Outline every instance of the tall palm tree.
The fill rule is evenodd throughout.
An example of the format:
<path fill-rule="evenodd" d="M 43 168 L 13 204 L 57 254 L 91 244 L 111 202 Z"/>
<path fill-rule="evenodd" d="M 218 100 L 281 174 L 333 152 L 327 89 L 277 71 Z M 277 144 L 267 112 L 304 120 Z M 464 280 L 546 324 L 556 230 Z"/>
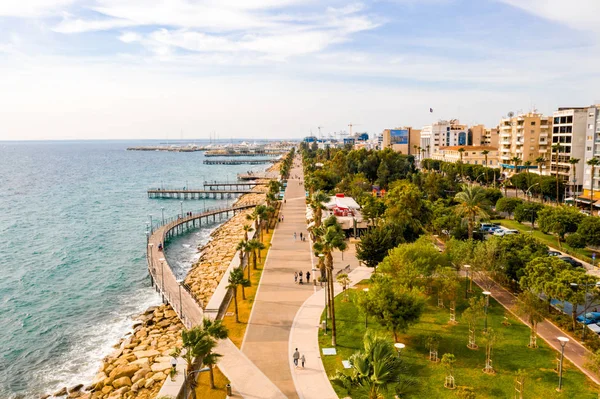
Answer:
<path fill-rule="evenodd" d="M 485 167 L 488 168 L 489 168 L 488 161 L 488 156 L 489 152 L 488 150 L 484 150 L 480 153 L 483 155 L 484 155 L 484 159 Z M 486 172 L 485 176 L 486 182 L 486 186 L 488 183 L 488 176 Z"/>
<path fill-rule="evenodd" d="M 244 262 L 244 256 L 249 253 L 250 249 L 249 242 L 247 241 L 241 240 L 237 245 L 235 250 L 239 252 L 240 266 L 243 270 Z M 248 279 L 250 279 L 250 267 L 248 267 Z"/>
<path fill-rule="evenodd" d="M 247 243 L 249 236 L 248 238 L 248 234 L 254 230 L 251 225 L 245 224 L 243 225 L 244 237 L 244 241 L 246 241 Z"/>
<path fill-rule="evenodd" d="M 248 241 L 249 250 L 250 250 L 252 255 L 253 269 L 257 269 L 257 259 L 260 258 L 260 251 L 265 248 L 266 248 L 264 244 L 261 242 L 255 239 Z"/>
<path fill-rule="evenodd" d="M 559 180 L 558 163 L 559 157 L 558 153 L 562 150 L 562 146 L 561 145 L 557 143 L 552 145 L 552 150 L 555 154 L 555 163 L 556 183 L 556 200 L 557 206 L 559 203 Z"/>
<path fill-rule="evenodd" d="M 514 174 L 517 174 L 518 172 L 518 167 L 522 159 L 517 156 L 515 156 L 510 159 L 510 161 L 514 163 L 515 168 L 514 170 Z M 518 197 L 518 193 L 516 185 L 515 186 L 515 196 Z"/>
<path fill-rule="evenodd" d="M 393 343 L 368 331 L 363 338 L 363 349 L 350 356 L 349 361 L 351 368 L 350 374 L 338 370 L 332 380 L 333 384 L 346 388 L 351 387 L 357 389 L 356 397 L 372 399 L 380 399 L 392 388 L 399 394 L 398 390 L 402 388 L 403 394 L 407 394 L 410 386 L 412 392 L 416 390 L 416 380 L 406 375 L 407 370 L 401 357 L 397 356 Z"/>
<path fill-rule="evenodd" d="M 242 269 L 239 267 L 232 270 L 229 276 L 227 289 L 231 289 L 232 291 L 234 301 L 235 317 L 236 323 L 239 323 L 238 305 L 237 298 L 237 290 L 238 286 L 242 286 L 242 291 L 243 299 L 245 299 L 245 294 L 244 287 L 248 286 L 249 281 L 244 277 Z"/>
<path fill-rule="evenodd" d="M 591 173 L 590 175 L 591 179 L 591 183 L 590 185 L 591 193 L 590 213 L 593 217 L 593 208 L 595 200 L 594 199 L 594 186 L 595 170 L 596 166 L 600 165 L 600 159 L 594 157 L 590 159 L 586 162 L 586 163 L 591 166 Z"/>
<path fill-rule="evenodd" d="M 329 196 L 322 191 L 318 190 L 318 191 L 314 192 L 310 201 L 310 205 L 313 211 L 314 221 L 314 227 L 319 228 L 321 224 L 322 212 L 325 208 L 323 203 L 329 200 Z"/>
<path fill-rule="evenodd" d="M 536 164 L 538 165 L 539 177 L 539 182 L 540 196 L 543 203 L 542 181 L 542 168 L 546 163 L 546 159 L 542 156 L 540 156 L 535 159 Z"/>
<path fill-rule="evenodd" d="M 329 288 L 328 297 L 328 303 L 331 310 L 332 332 L 332 345 L 336 347 L 336 330 L 333 275 L 333 253 L 335 250 L 344 251 L 347 247 L 345 240 L 345 234 L 341 227 L 337 221 L 336 216 L 332 216 L 326 219 L 323 225 L 316 229 L 316 234 L 321 239 L 314 243 L 313 247 L 316 253 L 324 254 L 327 276 L 327 283 Z"/>
<path fill-rule="evenodd" d="M 473 236 L 473 232 L 475 224 L 477 218 L 484 218 L 488 216 L 487 212 L 484 210 L 485 198 L 482 187 L 476 186 L 462 185 L 462 191 L 457 193 L 453 199 L 458 202 L 458 204 L 455 209 L 456 213 L 467 220 L 468 228 L 468 236 L 471 240 Z"/>
<path fill-rule="evenodd" d="M 576 165 L 579 163 L 580 159 L 575 158 L 571 157 L 568 162 L 571 166 L 572 174 L 572 194 L 574 197 L 574 203 L 577 207 L 576 189 L 575 185 L 576 181 Z"/>
<path fill-rule="evenodd" d="M 227 328 L 222 324 L 222 320 L 212 320 L 208 318 L 203 318 L 203 330 L 214 340 L 219 340 L 227 338 L 228 334 Z M 207 354 L 204 355 L 202 362 L 204 365 L 208 366 L 209 370 L 210 383 L 211 389 L 215 389 L 214 376 L 213 368 L 216 364 L 218 360 L 222 355 L 215 353 L 213 353 L 211 349 Z"/>

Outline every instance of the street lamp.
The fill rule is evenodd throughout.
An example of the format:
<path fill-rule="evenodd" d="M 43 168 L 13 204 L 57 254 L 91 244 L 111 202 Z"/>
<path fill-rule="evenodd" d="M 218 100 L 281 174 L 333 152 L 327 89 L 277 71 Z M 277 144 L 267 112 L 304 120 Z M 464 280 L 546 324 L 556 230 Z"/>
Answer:
<path fill-rule="evenodd" d="M 150 224 L 150 231 L 152 235 L 153 230 L 152 215 L 153 214 L 149 214 Z"/>
<path fill-rule="evenodd" d="M 484 309 L 485 313 L 485 317 L 484 332 L 486 332 L 487 334 L 488 322 L 488 315 L 489 301 L 489 297 L 491 294 L 491 292 L 487 291 L 483 291 L 483 293 L 482 293 L 485 297 L 485 305 Z"/>
<path fill-rule="evenodd" d="M 469 289 L 468 290 L 469 285 L 468 283 L 469 281 L 469 270 L 471 266 L 469 265 L 464 265 L 465 271 L 466 271 L 465 290 L 465 299 L 468 299 L 468 295 Z"/>
<path fill-rule="evenodd" d="M 179 300 L 180 316 L 183 320 L 183 316 L 182 299 L 182 294 L 181 290 L 182 284 L 184 280 L 182 279 L 178 280 L 177 281 L 177 282 L 179 286 Z"/>
<path fill-rule="evenodd" d="M 183 201 L 180 201 L 181 213 L 181 218 L 185 217 L 183 215 Z"/>
<path fill-rule="evenodd" d="M 328 312 L 327 314 L 328 308 L 328 285 L 326 281 L 325 287 L 325 291 L 324 289 L 325 295 L 325 321 L 324 334 L 327 334 L 327 330 Z M 320 264 L 323 260 L 324 256 L 325 255 L 321 253 L 317 255 L 320 259 Z M 323 274 L 321 272 L 321 283 L 323 279 Z"/>
<path fill-rule="evenodd" d="M 164 207 L 161 207 L 162 221 L 163 226 L 165 224 L 164 213 Z"/>
<path fill-rule="evenodd" d="M 148 245 L 148 249 L 150 261 L 150 265 L 152 266 L 152 271 L 153 269 L 152 253 L 153 243 L 149 243 Z"/>
<path fill-rule="evenodd" d="M 562 370 L 564 355 L 564 349 L 569 340 L 568 338 L 561 336 L 557 337 L 557 338 L 561 347 L 561 354 L 559 366 L 559 384 L 557 390 L 558 391 L 560 392 L 562 388 Z"/>
<path fill-rule="evenodd" d="M 159 260 L 161 264 L 161 277 L 162 283 L 161 287 L 163 298 L 163 303 L 164 301 L 164 266 L 165 258 L 160 258 Z"/>
<path fill-rule="evenodd" d="M 369 327 L 368 326 L 368 314 L 366 310 L 365 311 L 365 328 Z M 364 287 L 363 292 L 365 292 L 365 296 L 368 293 L 369 289 L 370 288 L 365 288 Z"/>
<path fill-rule="evenodd" d="M 529 187 L 526 191 L 526 195 L 529 202 L 531 201 L 531 195 L 530 191 L 534 186 L 539 185 L 539 183 L 535 183 Z"/>
<path fill-rule="evenodd" d="M 402 351 L 406 346 L 405 344 L 401 343 L 395 343 L 394 346 L 396 348 L 398 355 L 399 356 L 400 356 Z"/>

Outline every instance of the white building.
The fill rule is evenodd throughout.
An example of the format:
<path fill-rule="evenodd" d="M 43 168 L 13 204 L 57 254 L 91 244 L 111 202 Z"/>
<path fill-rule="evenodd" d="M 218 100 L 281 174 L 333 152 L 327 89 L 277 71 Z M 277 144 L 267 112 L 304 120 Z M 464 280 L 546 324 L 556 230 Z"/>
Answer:
<path fill-rule="evenodd" d="M 421 131 L 421 135 L 420 144 L 421 148 L 425 149 L 425 158 L 431 157 L 432 154 L 439 152 L 441 147 L 446 147 L 468 145 L 473 145 L 472 137 L 470 137 L 468 127 L 465 125 L 461 125 L 458 120 L 454 119 L 449 121 L 441 120 L 432 124 L 433 125 L 424 126 Z"/>
<path fill-rule="evenodd" d="M 585 153 L 583 161 L 580 164 L 580 168 L 584 170 L 582 183 L 583 185 L 584 195 L 589 197 L 591 194 L 592 179 L 591 172 L 591 166 L 587 165 L 587 161 L 595 157 L 600 159 L 600 105 L 595 105 L 588 108 L 586 124 Z M 595 175 L 593 178 L 594 200 L 600 199 L 600 189 L 598 173 L 600 168 L 596 168 Z"/>
<path fill-rule="evenodd" d="M 564 107 L 553 113 L 552 136 L 552 145 L 560 144 L 560 148 L 558 152 L 558 169 L 556 165 L 556 152 L 552 151 L 549 170 L 549 175 L 557 175 L 570 186 L 572 191 L 579 192 L 583 182 L 586 147 L 586 137 L 588 117 L 588 107 L 568 108 Z M 575 169 L 576 174 L 573 179 L 572 166 L 569 161 L 572 157 L 580 160 Z"/>

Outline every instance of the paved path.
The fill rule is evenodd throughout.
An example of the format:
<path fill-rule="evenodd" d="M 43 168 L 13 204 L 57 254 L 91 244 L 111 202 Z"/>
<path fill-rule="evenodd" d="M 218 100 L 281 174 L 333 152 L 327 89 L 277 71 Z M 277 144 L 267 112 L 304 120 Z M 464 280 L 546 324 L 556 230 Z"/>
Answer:
<path fill-rule="evenodd" d="M 303 173 L 299 166 L 293 166 L 285 193 L 286 202 L 282 208 L 283 222 L 277 225 L 272 240 L 272 245 L 269 251 L 242 346 L 242 350 L 253 363 L 289 398 L 298 398 L 289 366 L 288 344 L 290 332 L 295 315 L 305 301 L 314 291 L 312 284 L 299 285 L 294 283 L 294 271 L 311 271 L 311 257 L 309 241 L 301 242 L 299 238 L 299 232 L 306 233 L 306 208 L 304 187 L 300 185 Z M 297 240 L 292 236 L 297 232 Z M 293 179 L 297 175 L 301 179 Z M 300 162 L 298 157 L 295 162 Z"/>
<path fill-rule="evenodd" d="M 295 317 L 290 336 L 288 354 L 288 360 L 299 399 L 334 399 L 338 398 L 328 378 L 323 365 L 319 349 L 318 338 L 321 316 L 325 307 L 324 290 L 318 290 L 305 301 Z M 373 269 L 366 267 L 358 267 L 349 274 L 352 286 L 366 278 L 370 277 Z M 292 355 L 296 347 L 305 355 L 306 361 L 305 367 L 294 367 L 292 359 Z M 335 294 L 342 292 L 342 288 L 339 284 L 335 284 Z"/>
<path fill-rule="evenodd" d="M 569 360 L 585 374 L 597 384 L 600 384 L 600 376 L 590 371 L 584 366 L 587 361 L 587 356 L 591 353 L 575 339 L 571 338 L 565 348 L 565 357 Z M 477 284 L 486 288 L 491 292 L 491 296 L 495 299 L 507 309 L 512 312 L 516 301 L 516 297 L 500 285 L 488 279 L 484 282 L 476 278 L 474 280 Z M 563 336 L 569 336 L 550 321 L 546 320 L 538 324 L 537 331 L 538 336 L 540 337 L 556 350 L 560 351 L 560 344 L 556 337 Z M 522 322 L 528 325 L 524 320 L 519 317 Z"/>

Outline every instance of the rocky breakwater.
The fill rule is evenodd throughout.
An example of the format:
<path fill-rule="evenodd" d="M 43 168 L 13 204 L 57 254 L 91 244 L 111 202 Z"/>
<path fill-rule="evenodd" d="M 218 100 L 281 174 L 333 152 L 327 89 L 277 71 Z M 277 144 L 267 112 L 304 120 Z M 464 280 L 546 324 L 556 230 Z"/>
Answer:
<path fill-rule="evenodd" d="M 171 353 L 173 349 L 182 345 L 181 336 L 182 325 L 173 309 L 167 305 L 149 308 L 137 318 L 133 326 L 133 332 L 119 342 L 112 353 L 104 358 L 99 370 L 91 384 L 84 388 L 80 385 L 68 389 L 64 388 L 54 394 L 54 397 L 88 399 L 150 399 L 156 396 L 164 381 L 168 377 L 171 367 Z"/>
<path fill-rule="evenodd" d="M 250 208 L 235 215 L 211 234 L 211 239 L 203 248 L 200 258 L 192 267 L 185 279 L 185 284 L 189 286 L 194 297 L 206 306 L 236 253 L 236 248 L 239 242 L 244 238 L 243 225 L 252 223 L 246 219 L 246 215 L 251 214 L 254 208 Z M 264 194 L 260 194 L 261 198 L 264 199 Z"/>

